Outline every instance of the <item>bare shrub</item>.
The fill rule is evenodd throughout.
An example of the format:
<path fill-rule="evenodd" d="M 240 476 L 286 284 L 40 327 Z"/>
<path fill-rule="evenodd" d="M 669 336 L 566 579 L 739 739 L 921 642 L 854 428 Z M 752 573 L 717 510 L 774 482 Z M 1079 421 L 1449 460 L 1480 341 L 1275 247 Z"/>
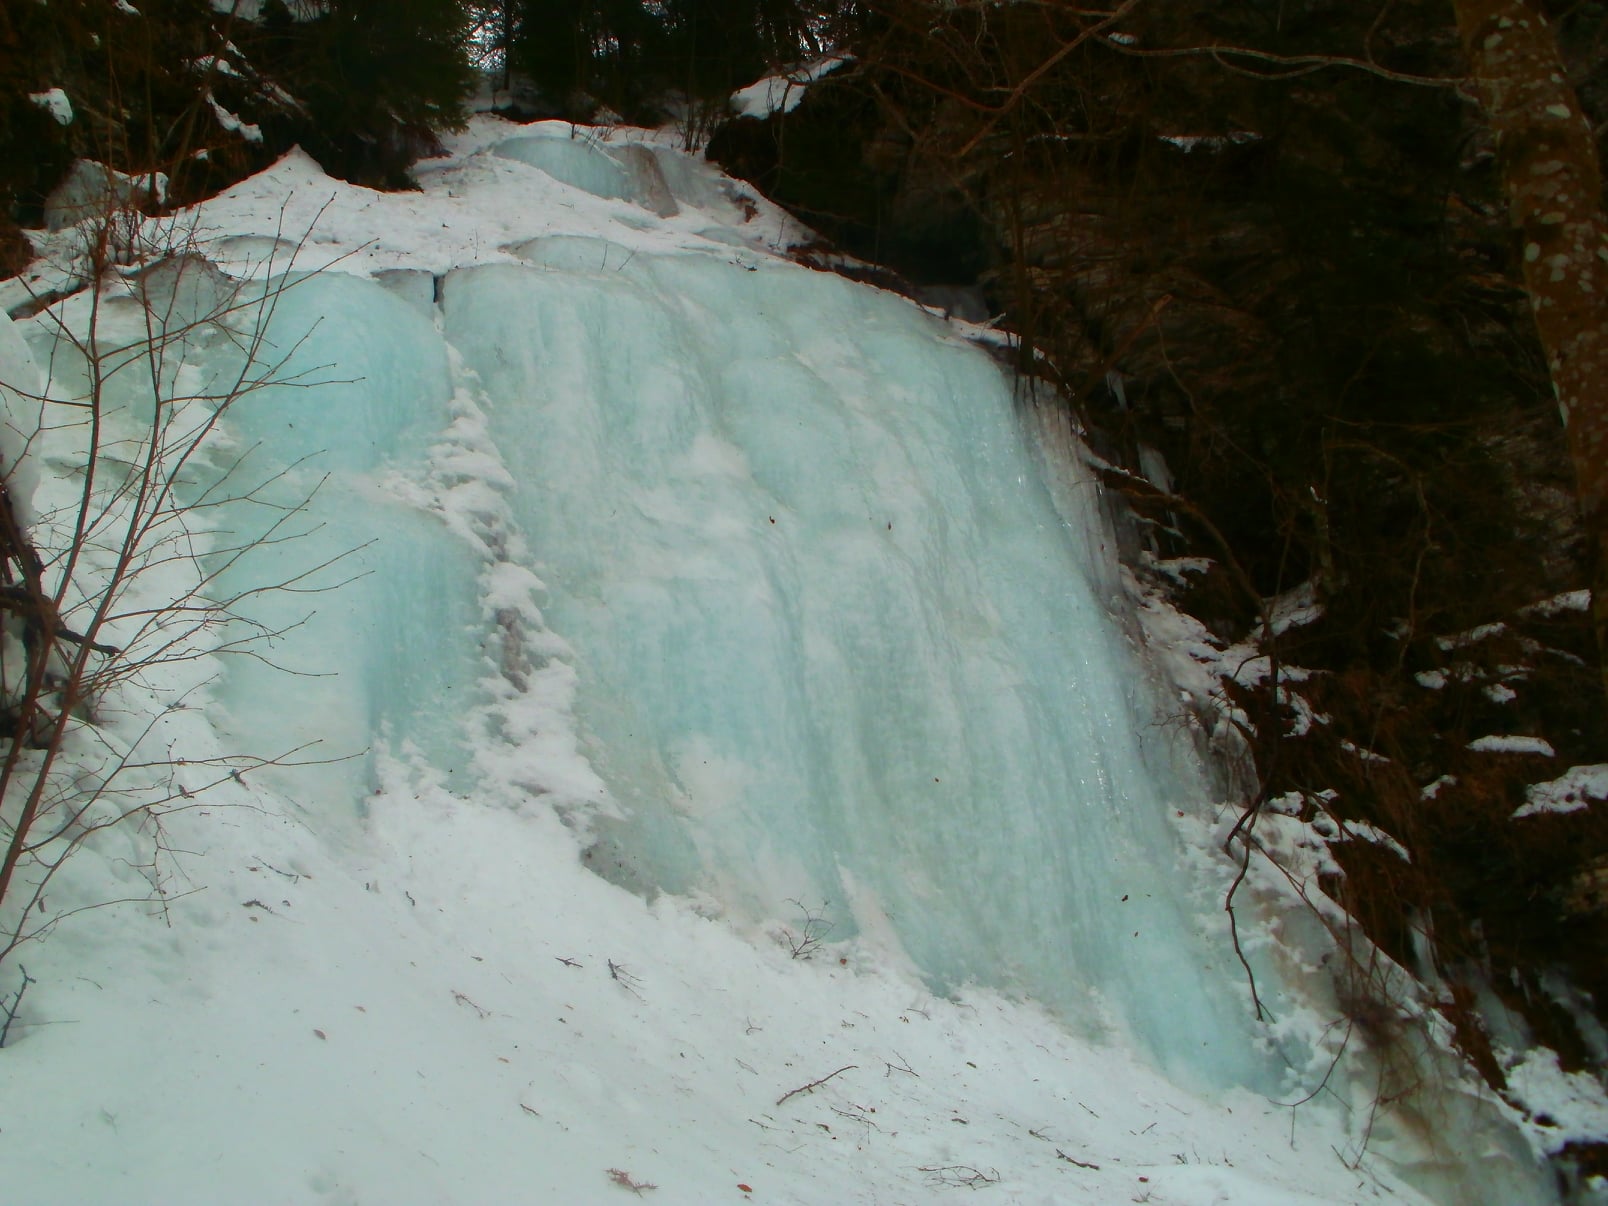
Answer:
<path fill-rule="evenodd" d="M 298 279 L 288 273 L 294 262 L 260 264 L 259 283 L 228 277 L 202 255 L 192 232 L 173 220 L 146 219 L 128 205 L 111 202 L 81 225 L 75 288 L 38 306 L 33 324 L 48 335 L 47 381 L 31 380 L 14 336 L 0 390 L 0 709 L 0 961 L 72 913 L 113 901 L 49 910 L 45 890 L 65 863 L 97 835 L 116 827 L 138 832 L 134 864 L 160 909 L 173 898 L 163 818 L 195 806 L 203 792 L 261 766 L 296 761 L 299 751 L 184 760 L 164 741 L 163 722 L 206 683 L 201 659 L 220 652 L 246 652 L 277 634 L 243 620 L 235 609 L 246 598 L 275 590 L 306 589 L 315 565 L 294 578 L 228 592 L 221 584 L 254 550 L 296 538 L 301 505 L 277 505 L 265 529 L 248 538 L 231 535 L 216 517 L 227 504 L 268 504 L 264 491 L 283 471 L 255 480 L 249 452 L 232 453 L 216 433 L 233 407 L 270 386 L 313 386 L 321 373 L 292 373 L 287 366 L 300 347 L 274 348 L 266 335 L 276 308 Z M 73 502 L 34 514 L 34 483 L 42 475 L 75 483 Z M 129 725 L 123 710 L 153 708 L 142 725 Z M 207 350 L 210 378 L 186 359 Z M 148 701 L 158 684 L 169 700 L 159 710 Z"/>
<path fill-rule="evenodd" d="M 797 908 L 802 918 L 797 930 L 785 927 L 782 931 L 782 940 L 788 948 L 792 959 L 805 960 L 812 958 L 822 947 L 834 924 L 826 918 L 825 911 L 829 902 L 823 901 L 819 907 L 809 907 L 804 905 L 801 900 L 789 898 L 788 902 Z"/>

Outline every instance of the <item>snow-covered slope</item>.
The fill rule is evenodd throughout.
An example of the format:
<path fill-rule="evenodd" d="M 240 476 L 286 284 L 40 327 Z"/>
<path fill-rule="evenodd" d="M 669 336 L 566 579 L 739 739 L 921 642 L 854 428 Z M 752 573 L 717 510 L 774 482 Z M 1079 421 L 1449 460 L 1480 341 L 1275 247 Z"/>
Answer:
<path fill-rule="evenodd" d="M 1219 919 L 1211 858 L 1185 849 L 1179 833 L 1210 834 L 1218 808 L 1155 711 L 1087 482 L 1045 465 L 1023 435 L 1009 383 L 961 331 L 903 300 L 786 262 L 790 220 L 653 135 L 480 121 L 421 172 L 422 193 L 382 195 L 331 181 L 299 153 L 207 204 L 175 231 L 223 272 L 180 257 L 164 314 L 231 312 L 187 335 L 163 390 L 192 400 L 250 356 L 264 379 L 233 403 L 176 480 L 185 509 L 134 587 L 135 613 L 193 591 L 235 602 L 235 621 L 184 636 L 183 652 L 120 684 L 97 710 L 98 740 L 144 770 L 128 789 L 165 794 L 159 835 L 146 821 L 92 833 L 38 903 L 46 933 L 0 965 L 0 993 L 31 977 L 0 1066 L 0 1135 L 10 1200 L 28 1202 L 595 1202 L 635 1193 L 667 1202 L 929 1202 L 969 1188 L 1024 1202 L 1291 1202 L 1416 1197 L 1398 1178 L 1507 1201 L 1539 1185 L 1496 1111 L 1453 1088 L 1442 1096 L 1450 1133 L 1411 1133 L 1375 1115 L 1369 1081 L 1326 1070 L 1339 1045 L 1270 913 L 1246 942 L 1279 1025 L 1259 1031 Z M 54 323 L 101 323 L 100 344 L 138 346 L 151 273 L 91 315 L 87 294 L 19 327 L 59 397 L 88 379 Z M 76 427 L 60 426 L 30 448 L 47 527 L 77 496 Z M 131 440 L 153 411 L 134 388 L 103 419 Z M 146 649 L 136 616 L 111 636 Z"/>

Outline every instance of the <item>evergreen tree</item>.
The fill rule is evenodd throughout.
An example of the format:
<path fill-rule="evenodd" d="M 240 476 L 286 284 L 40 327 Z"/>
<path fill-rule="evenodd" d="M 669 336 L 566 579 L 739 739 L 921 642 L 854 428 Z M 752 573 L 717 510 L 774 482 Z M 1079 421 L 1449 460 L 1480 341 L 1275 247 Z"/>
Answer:
<path fill-rule="evenodd" d="M 91 158 L 131 174 L 168 170 L 207 145 L 203 111 L 209 96 L 226 91 L 240 79 L 224 75 L 219 54 L 230 35 L 231 21 L 202 0 L 155 0 L 138 6 L 118 6 L 94 0 L 53 0 L 49 3 L 11 4 L 0 10 L 0 43 L 13 53 L 0 54 L 0 193 L 23 222 L 36 221 L 41 202 L 74 158 Z M 67 105 L 53 113 L 34 98 L 58 89 Z"/>
<path fill-rule="evenodd" d="M 637 108 L 643 94 L 638 67 L 656 33 L 655 21 L 637 0 L 515 0 L 518 12 L 509 53 L 513 66 L 532 80 L 558 113 L 587 117 L 598 102 L 605 103 L 625 112 Z"/>
<path fill-rule="evenodd" d="M 313 18 L 279 0 L 269 0 L 252 43 L 254 65 L 295 100 L 265 117 L 278 145 L 299 142 L 332 173 L 364 183 L 392 186 L 407 185 L 407 168 L 432 141 L 432 131 L 459 126 L 474 74 L 469 59 L 469 13 L 460 0 L 324 0 Z"/>
<path fill-rule="evenodd" d="M 405 185 L 407 167 L 430 142 L 431 131 L 459 123 L 473 76 L 468 57 L 468 12 L 458 0 L 270 0 L 252 20 L 204 0 L 144 0 L 133 6 L 98 0 L 31 0 L 0 5 L 0 271 L 15 271 L 28 254 L 18 227 L 39 224 L 45 199 L 76 158 L 86 158 L 134 176 L 160 172 L 170 178 L 169 198 L 182 204 L 241 177 L 300 141 L 334 173 L 377 185 Z"/>
<path fill-rule="evenodd" d="M 508 62 L 541 89 L 554 112 L 578 118 L 590 116 L 598 104 L 605 104 L 629 117 L 651 121 L 658 116 L 655 106 L 672 94 L 695 100 L 719 98 L 771 70 L 792 64 L 819 48 L 817 28 L 824 20 L 822 8 L 791 0 L 506 0 L 501 7 L 514 15 L 502 25 L 509 33 Z"/>

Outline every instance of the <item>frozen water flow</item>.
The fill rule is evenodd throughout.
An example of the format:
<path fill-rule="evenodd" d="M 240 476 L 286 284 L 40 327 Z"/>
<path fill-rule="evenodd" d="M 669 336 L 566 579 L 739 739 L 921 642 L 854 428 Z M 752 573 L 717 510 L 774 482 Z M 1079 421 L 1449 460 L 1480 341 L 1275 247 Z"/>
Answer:
<path fill-rule="evenodd" d="M 526 550 L 547 590 L 540 607 L 494 640 L 559 639 L 575 677 L 574 716 L 605 789 L 584 815 L 593 867 L 638 892 L 698 893 L 753 921 L 816 909 L 846 938 L 863 929 L 890 936 L 940 991 L 977 981 L 1031 994 L 1086 1028 L 1130 1030 L 1172 1073 L 1215 1085 L 1264 1080 L 1234 987 L 1181 889 L 1165 757 L 1145 758 L 1143 738 L 1163 749 L 1138 670 L 1100 600 L 1082 543 L 1099 518 L 1087 499 L 1069 527 L 1020 431 L 1008 382 L 988 358 L 900 299 L 791 266 L 633 252 L 601 239 L 554 235 L 519 248 L 536 266 L 491 265 L 449 273 L 442 287 L 443 332 L 426 317 L 419 293 L 332 272 L 294 280 L 276 298 L 265 351 L 277 381 L 231 417 L 229 433 L 266 480 L 228 513 L 231 530 L 249 542 L 294 510 L 294 526 L 219 583 L 225 591 L 295 578 L 296 591 L 251 597 L 241 608 L 252 625 L 287 637 L 231 667 L 217 693 L 236 734 L 278 752 L 314 733 L 319 757 L 407 747 L 465 788 L 467 723 L 494 693 L 487 563 Z M 476 394 L 512 487 L 475 522 L 505 526 L 501 550 L 475 549 L 390 487 L 430 465 L 460 382 Z M 293 715 L 257 708 L 280 669 L 309 676 Z M 372 762 L 358 758 L 348 770 L 356 799 L 373 790 Z"/>
<path fill-rule="evenodd" d="M 300 511 L 268 544 L 221 577 L 225 594 L 267 583 L 293 582 L 294 590 L 253 596 L 237 609 L 259 630 L 285 633 L 254 658 L 233 660 L 218 695 L 240 733 L 277 752 L 317 738 L 311 757 L 365 756 L 351 764 L 355 784 L 371 786 L 372 772 L 360 774 L 378 742 L 412 743 L 449 777 L 463 769 L 464 716 L 480 676 L 478 566 L 445 526 L 383 489 L 385 470 L 423 458 L 440 428 L 453 389 L 445 346 L 419 307 L 374 282 L 336 272 L 280 284 L 262 354 L 276 382 L 235 409 L 228 429 L 262 486 L 227 508 L 229 526 L 245 542 L 256 540 L 293 508 Z M 291 714 L 264 711 L 256 702 L 271 695 L 284 669 L 303 676 L 300 707 Z"/>
<path fill-rule="evenodd" d="M 497 147 L 496 154 L 537 168 L 557 180 L 603 199 L 626 198 L 629 194 L 627 175 L 623 167 L 605 151 L 586 140 L 557 137 L 532 137 L 506 140 Z"/>
<path fill-rule="evenodd" d="M 903 302 L 828 276 L 771 264 L 755 272 L 705 257 L 638 256 L 600 276 L 597 248 L 538 241 L 542 270 L 495 265 L 451 273 L 443 290 L 447 337 L 480 379 L 493 432 L 515 481 L 513 506 L 548 588 L 546 620 L 576 650 L 580 723 L 592 739 L 597 768 L 628 815 L 601 825 L 592 865 L 637 890 L 702 891 L 752 917 L 787 916 L 791 900 L 822 907 L 844 937 L 859 923 L 890 924 L 910 956 L 943 989 L 973 979 L 1023 990 L 1088 1023 L 1107 1010 L 1174 1070 L 1219 1084 L 1257 1077 L 1234 997 L 1187 917 L 1163 785 L 1139 746 L 1152 721 L 1133 665 L 1019 434 L 1009 385 L 992 363 Z"/>

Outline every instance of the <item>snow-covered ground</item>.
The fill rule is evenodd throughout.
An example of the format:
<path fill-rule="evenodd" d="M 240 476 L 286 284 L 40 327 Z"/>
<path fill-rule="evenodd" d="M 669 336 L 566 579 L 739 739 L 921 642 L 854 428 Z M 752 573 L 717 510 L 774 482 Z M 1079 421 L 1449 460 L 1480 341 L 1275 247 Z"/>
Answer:
<path fill-rule="evenodd" d="M 0 964 L 4 998 L 30 978 L 0 1058 L 0 1150 L 9 1202 L 666 1202 L 926 1203 L 976 1191 L 1010 1202 L 1296 1203 L 1401 1200 L 1510 1201 L 1546 1196 L 1514 1128 L 1451 1070 L 1414 1125 L 1374 1109 L 1367 1076 L 1324 1072 L 1342 1040 L 1299 918 L 1246 908 L 1248 951 L 1279 1024 L 1258 1032 L 1219 912 L 1223 870 L 1207 852 L 1230 821 L 1161 730 L 1120 615 L 1124 595 L 1084 482 L 1042 465 L 1019 429 L 1007 382 L 964 333 L 906 301 L 786 262 L 798 226 L 779 210 L 675 150 L 672 136 L 480 120 L 420 171 L 421 193 L 381 194 L 335 182 L 297 153 L 152 236 L 187 242 L 230 275 L 179 270 L 175 306 L 241 305 L 187 342 L 167 393 L 200 399 L 258 333 L 269 380 L 239 398 L 180 476 L 185 557 L 159 556 L 137 579 L 107 637 L 136 651 L 163 646 L 136 614 L 200 588 L 260 627 L 183 632 L 180 651 L 116 686 L 71 748 L 80 792 L 111 752 L 160 817 L 89 833 L 34 907 L 41 933 Z M 81 489 L 80 428 L 58 423 L 29 450 L 47 533 Z M 50 370 L 58 394 L 78 371 L 51 324 L 92 321 L 85 294 L 20 325 L 36 365 L 0 342 L 0 371 Z M 60 285 L 74 232 L 62 231 L 32 278 L 0 285 L 0 304 Z M 106 346 L 139 341 L 127 297 L 98 313 Z M 105 418 L 131 441 L 149 406 L 134 389 Z M 208 655 L 208 645 L 266 630 L 255 660 Z M 272 531 L 275 542 L 230 566 L 222 550 Z"/>

